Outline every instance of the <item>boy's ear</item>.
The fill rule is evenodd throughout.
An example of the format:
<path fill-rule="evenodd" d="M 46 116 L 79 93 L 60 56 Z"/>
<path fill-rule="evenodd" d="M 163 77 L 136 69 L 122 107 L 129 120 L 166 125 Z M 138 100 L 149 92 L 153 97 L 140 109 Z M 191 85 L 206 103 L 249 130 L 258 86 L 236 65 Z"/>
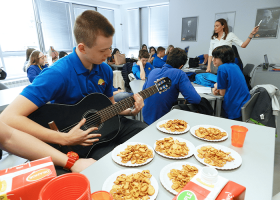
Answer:
<path fill-rule="evenodd" d="M 78 50 L 83 54 L 87 53 L 85 51 L 86 46 L 85 48 L 85 44 L 81 43 L 80 42 L 77 46 Z"/>

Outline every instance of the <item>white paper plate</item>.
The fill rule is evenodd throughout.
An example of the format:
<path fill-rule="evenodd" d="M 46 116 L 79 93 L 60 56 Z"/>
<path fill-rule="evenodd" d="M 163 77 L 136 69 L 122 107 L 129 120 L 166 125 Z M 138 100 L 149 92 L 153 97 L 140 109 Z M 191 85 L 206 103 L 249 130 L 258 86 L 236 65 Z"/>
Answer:
<path fill-rule="evenodd" d="M 228 137 L 228 133 L 223 129 L 219 127 L 211 125 L 199 125 L 195 126 L 190 129 L 190 133 L 195 137 L 202 140 L 213 142 L 217 142 L 226 140 Z M 226 132 L 227 135 L 218 140 L 210 140 L 198 137 L 195 133 L 196 130 L 200 128 L 200 127 L 207 128 L 214 128 L 218 129 L 222 132 Z"/>
<path fill-rule="evenodd" d="M 185 165 L 190 165 L 196 167 L 198 170 L 199 171 L 201 170 L 201 166 L 188 162 L 184 162 L 183 161 L 179 162 L 175 162 L 167 165 L 161 170 L 160 175 L 160 180 L 165 189 L 172 193 L 172 194 L 176 195 L 179 193 L 173 189 L 172 188 L 171 186 L 173 185 L 172 180 L 170 180 L 167 174 L 171 171 L 169 170 L 175 169 L 182 170 L 182 166 Z"/>
<path fill-rule="evenodd" d="M 111 190 L 114 184 L 114 181 L 116 181 L 116 178 L 121 175 L 124 174 L 128 175 L 133 174 L 140 172 L 144 171 L 143 170 L 133 169 L 125 169 L 127 170 L 122 170 L 117 172 L 113 174 L 107 178 L 103 185 L 102 190 L 104 190 L 108 192 Z M 155 191 L 154 195 L 150 196 L 149 195 L 150 199 L 148 200 L 152 200 L 156 199 L 156 198 L 158 194 L 159 188 L 157 180 L 156 180 L 153 175 L 150 179 L 152 187 L 153 186 L 155 190 Z"/>
<path fill-rule="evenodd" d="M 187 124 L 187 129 L 186 127 L 185 131 L 181 132 L 176 131 L 174 132 L 169 131 L 164 128 L 160 128 L 159 126 L 165 123 L 171 119 L 167 119 L 169 120 L 164 120 L 157 123 L 157 129 L 163 132 L 170 134 L 174 134 L 174 135 L 178 134 L 182 134 L 188 132 L 190 128 L 190 126 L 191 125 Z"/>
<path fill-rule="evenodd" d="M 174 157 L 168 156 L 163 153 L 159 152 L 155 150 L 156 148 L 156 141 L 154 144 L 154 148 L 155 152 L 164 157 L 172 159 L 185 159 L 190 157 L 196 152 L 195 147 L 191 142 L 182 138 L 179 138 L 177 137 L 172 139 L 176 140 L 176 139 L 180 142 L 185 142 L 187 146 L 189 149 L 189 151 L 187 155 L 183 157 Z M 162 140 L 165 138 L 162 138 L 158 140 Z"/>
<path fill-rule="evenodd" d="M 111 156 L 112 154 L 112 159 L 118 164 L 123 166 L 134 167 L 145 165 L 152 161 L 154 157 L 155 152 L 154 151 L 152 147 L 144 143 L 136 142 L 128 142 L 117 146 L 117 147 L 113 148 L 115 149 L 113 150 Z M 127 162 L 128 163 L 123 163 L 121 162 L 122 160 L 120 156 L 117 156 L 118 154 L 126 149 L 128 145 L 137 145 L 135 144 L 147 145 L 148 148 L 153 151 L 153 158 L 149 158 L 145 163 L 139 164 L 132 164 L 131 161 Z"/>
<path fill-rule="evenodd" d="M 208 166 L 213 167 L 217 169 L 226 170 L 230 170 L 235 169 L 241 166 L 242 162 L 242 160 L 241 156 L 237 152 L 232 149 L 221 145 L 213 144 L 203 144 L 196 147 L 196 150 L 194 154 L 196 159 L 203 164 Z M 221 150 L 225 152 L 231 152 L 231 154 L 230 154 L 235 160 L 228 162 L 222 167 L 213 166 L 204 162 L 204 159 L 199 158 L 197 150 L 204 146 L 211 146 L 219 150 Z"/>

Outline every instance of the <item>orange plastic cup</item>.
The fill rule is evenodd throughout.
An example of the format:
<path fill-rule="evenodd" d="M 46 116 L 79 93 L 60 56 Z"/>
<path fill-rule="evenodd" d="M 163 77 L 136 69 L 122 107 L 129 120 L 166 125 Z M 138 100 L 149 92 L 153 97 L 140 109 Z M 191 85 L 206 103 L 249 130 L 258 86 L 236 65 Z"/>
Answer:
<path fill-rule="evenodd" d="M 231 140 L 232 145 L 236 147 L 243 147 L 244 142 L 245 140 L 246 134 L 248 130 L 246 127 L 236 125 L 232 125 L 234 126 L 231 126 L 232 131 Z"/>
<path fill-rule="evenodd" d="M 57 177 L 48 182 L 41 190 L 39 196 L 39 200 L 67 200 L 71 199 L 82 200 L 91 200 L 90 183 L 86 176 L 82 174 L 78 173 L 68 173 Z"/>
<path fill-rule="evenodd" d="M 91 194 L 91 196 L 92 200 L 113 200 L 113 198 L 109 192 L 105 191 L 97 191 Z"/>

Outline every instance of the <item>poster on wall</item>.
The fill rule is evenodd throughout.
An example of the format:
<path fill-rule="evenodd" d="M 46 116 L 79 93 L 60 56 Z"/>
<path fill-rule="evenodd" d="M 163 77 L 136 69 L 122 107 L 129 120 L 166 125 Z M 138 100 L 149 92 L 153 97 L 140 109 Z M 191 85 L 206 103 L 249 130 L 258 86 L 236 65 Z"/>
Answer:
<path fill-rule="evenodd" d="M 236 11 L 232 12 L 216 13 L 215 16 L 215 21 L 222 18 L 226 20 L 228 25 L 229 31 L 230 32 L 234 32 L 235 18 L 235 16 L 236 12 L 234 12 Z"/>
<path fill-rule="evenodd" d="M 198 17 L 185 17 L 187 18 L 182 18 L 182 26 L 181 41 L 196 41 L 197 35 L 197 29 Z"/>
<path fill-rule="evenodd" d="M 261 21 L 258 33 L 256 34 L 255 34 L 254 38 L 277 38 L 278 32 L 279 23 L 280 19 L 280 7 L 274 7 L 276 8 L 272 8 L 258 9 L 257 11 L 255 25 L 256 26 L 258 25 L 260 21 Z"/>

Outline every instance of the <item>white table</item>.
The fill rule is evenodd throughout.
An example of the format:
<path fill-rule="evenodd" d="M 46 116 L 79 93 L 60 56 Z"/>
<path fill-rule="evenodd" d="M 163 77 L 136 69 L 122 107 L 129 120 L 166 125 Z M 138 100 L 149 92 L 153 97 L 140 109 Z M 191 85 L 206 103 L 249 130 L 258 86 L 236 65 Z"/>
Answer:
<path fill-rule="evenodd" d="M 0 112 L 1 112 L 16 98 L 22 91 L 26 86 L 21 86 L 19 87 L 12 88 L 10 89 L 0 90 Z"/>
<path fill-rule="evenodd" d="M 143 142 L 153 147 L 155 141 L 161 138 L 172 136 L 158 131 L 156 125 L 159 121 L 167 119 L 182 119 L 188 122 L 191 127 L 202 124 L 208 124 L 220 127 L 229 133 L 229 138 L 225 141 L 216 143 L 233 149 L 241 155 L 243 161 L 241 166 L 234 170 L 230 170 L 226 171 L 218 170 L 219 174 L 224 177 L 246 187 L 246 200 L 267 200 L 272 198 L 274 162 L 275 134 L 275 129 L 273 128 L 246 123 L 217 117 L 178 110 L 175 109 L 168 113 L 157 121 L 127 141 L 130 142 Z M 102 189 L 102 185 L 109 176 L 114 173 L 121 170 L 132 169 L 118 165 L 111 159 L 111 152 L 101 159 L 83 171 L 82 173 L 88 177 L 91 187 L 91 192 L 97 191 Z M 151 174 L 155 177 L 159 185 L 159 193 L 157 199 L 162 200 L 171 200 L 174 196 L 170 193 L 161 185 L 159 177 L 161 169 L 165 166 L 176 161 L 165 158 L 155 154 L 154 160 L 144 166 L 138 167 L 135 169 L 144 170 L 150 170 Z M 242 125 L 248 128 L 248 131 L 243 148 L 238 148 L 231 145 L 231 125 Z M 196 146 L 206 143 L 211 145 L 211 142 L 206 142 L 194 137 L 189 133 L 173 136 L 174 138 L 178 137 L 186 139 L 191 142 Z M 202 166 L 204 166 L 193 157 L 182 160 Z"/>

